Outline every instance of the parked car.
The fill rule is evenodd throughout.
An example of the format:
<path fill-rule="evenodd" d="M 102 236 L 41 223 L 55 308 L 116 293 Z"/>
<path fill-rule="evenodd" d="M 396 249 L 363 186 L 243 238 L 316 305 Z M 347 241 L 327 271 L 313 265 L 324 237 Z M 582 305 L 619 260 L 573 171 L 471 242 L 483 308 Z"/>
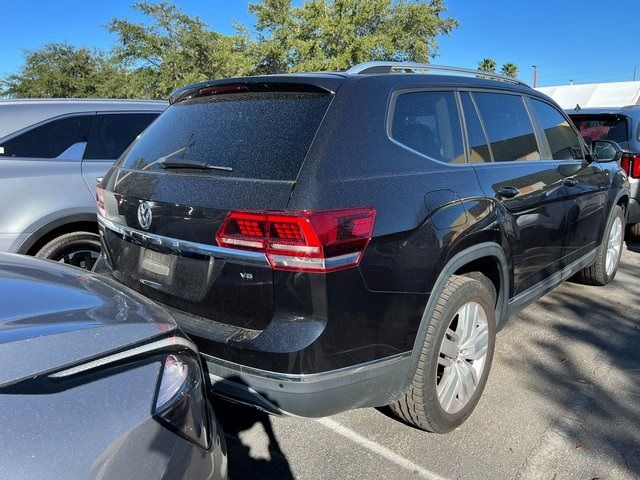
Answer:
<path fill-rule="evenodd" d="M 108 279 L 68 266 L 19 255 L 0 254 L 0 355 L 3 365 L 0 371 L 0 470 L 3 478 L 19 479 L 48 478 L 81 479 L 95 478 L 108 479 L 225 479 L 227 466 L 225 440 L 207 401 L 202 371 L 196 347 L 177 328 L 170 316 L 151 302 Z"/>
<path fill-rule="evenodd" d="M 631 189 L 628 212 L 628 225 L 629 231 L 633 236 L 640 237 L 640 105 L 618 108 L 602 108 L 574 109 L 567 112 L 579 130 L 582 136 L 590 141 L 605 139 L 617 142 L 622 148 L 624 152 L 620 161 L 621 167 L 628 175 Z"/>
<path fill-rule="evenodd" d="M 315 417 L 359 407 L 389 405 L 406 421 L 429 431 L 446 432 L 461 424 L 473 410 L 484 387 L 493 357 L 495 335 L 512 314 L 574 274 L 587 283 L 606 285 L 614 278 L 619 262 L 629 192 L 626 176 L 615 163 L 598 163 L 564 113 L 553 101 L 520 82 L 484 73 L 446 69 L 438 76 L 436 66 L 395 63 L 363 64 L 346 72 L 247 77 L 207 82 L 185 87 L 172 94 L 171 105 L 104 177 L 97 195 L 104 260 L 96 268 L 167 307 L 198 345 L 217 393 L 274 411 Z"/>
<path fill-rule="evenodd" d="M 90 269 L 98 256 L 100 246 L 98 234 L 95 204 L 96 179 L 102 177 L 127 147 L 167 106 L 166 102 L 115 100 L 0 100 L 0 203 L 4 206 L 0 210 L 0 252 L 30 254 Z"/>

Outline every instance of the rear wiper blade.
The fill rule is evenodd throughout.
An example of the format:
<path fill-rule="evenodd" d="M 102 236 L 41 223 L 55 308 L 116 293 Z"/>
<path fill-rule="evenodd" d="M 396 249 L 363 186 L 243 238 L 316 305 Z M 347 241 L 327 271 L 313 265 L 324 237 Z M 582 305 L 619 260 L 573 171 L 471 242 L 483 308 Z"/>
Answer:
<path fill-rule="evenodd" d="M 180 160 L 176 161 L 167 160 L 158 163 L 165 169 L 189 169 L 212 170 L 219 170 L 223 171 L 232 172 L 234 168 L 226 166 L 212 165 L 204 161 L 192 160 Z"/>

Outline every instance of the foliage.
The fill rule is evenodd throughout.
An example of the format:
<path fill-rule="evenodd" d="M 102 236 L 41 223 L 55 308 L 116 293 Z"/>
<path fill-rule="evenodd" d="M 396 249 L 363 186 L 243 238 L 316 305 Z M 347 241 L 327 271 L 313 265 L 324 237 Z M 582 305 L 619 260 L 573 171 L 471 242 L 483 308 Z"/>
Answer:
<path fill-rule="evenodd" d="M 496 70 L 496 61 L 491 58 L 485 58 L 478 62 L 478 70 L 480 70 L 488 72 L 495 72 Z"/>
<path fill-rule="evenodd" d="M 143 97 L 166 97 L 175 87 L 188 83 L 203 81 L 209 78 L 228 77 L 246 75 L 252 68 L 248 54 L 248 37 L 245 30 L 236 35 L 226 36 L 210 30 L 200 18 L 187 16 L 172 4 L 165 1 L 156 4 L 145 2 L 135 3 L 133 7 L 144 14 L 152 23 L 134 23 L 124 19 L 113 19 L 108 26 L 109 31 L 117 35 L 116 45 L 112 53 L 115 61 L 129 72 L 132 77 L 133 84 Z"/>
<path fill-rule="evenodd" d="M 437 35 L 449 35 L 458 24 L 455 19 L 443 16 L 446 11 L 445 0 L 306 0 L 294 7 L 291 0 L 258 0 L 250 4 L 249 9 L 256 17 L 252 35 L 246 26 L 234 23 L 234 34 L 225 35 L 212 30 L 198 17 L 191 17 L 167 0 L 156 2 L 146 0 L 133 4 L 133 8 L 144 15 L 145 20 L 139 23 L 116 17 L 106 26 L 115 37 L 115 45 L 109 53 L 62 43 L 48 44 L 38 50 L 26 52 L 24 63 L 19 71 L 0 80 L 0 96 L 19 97 L 65 97 L 166 98 L 173 89 L 184 84 L 212 79 L 264 73 L 346 69 L 357 63 L 370 60 L 405 60 L 426 62 L 438 54 Z"/>
<path fill-rule="evenodd" d="M 443 0 L 432 0 L 417 2 L 402 0 L 308 0 L 295 8 L 290 0 L 262 0 L 250 5 L 249 10 L 257 16 L 256 29 L 258 33 L 257 51 L 260 59 L 258 68 L 264 71 L 293 71 L 342 70 L 361 62 L 372 60 L 402 60 L 426 62 L 437 55 L 437 35 L 448 35 L 459 23 L 454 19 L 441 17 L 447 11 Z"/>
<path fill-rule="evenodd" d="M 517 78 L 519 71 L 519 69 L 517 65 L 511 62 L 506 62 L 508 63 L 503 64 L 501 68 L 501 73 L 506 76 L 512 78 Z"/>
<path fill-rule="evenodd" d="M 98 96 L 103 74 L 111 75 L 111 71 L 102 53 L 85 48 L 78 48 L 66 43 L 51 43 L 38 50 L 25 52 L 24 64 L 17 73 L 9 75 L 1 81 L 2 93 L 7 96 L 18 97 L 85 97 Z"/>

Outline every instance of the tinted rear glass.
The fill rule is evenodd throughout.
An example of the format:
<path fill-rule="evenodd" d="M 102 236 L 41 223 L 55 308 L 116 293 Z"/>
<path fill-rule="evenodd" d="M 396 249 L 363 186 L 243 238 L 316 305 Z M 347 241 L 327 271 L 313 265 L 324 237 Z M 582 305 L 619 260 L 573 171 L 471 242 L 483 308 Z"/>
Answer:
<path fill-rule="evenodd" d="M 459 163 L 465 163 L 464 150 L 459 115 L 454 92 L 414 92 L 399 95 L 396 100 L 392 125 L 392 138 L 414 150 L 442 162 Z"/>
<path fill-rule="evenodd" d="M 533 127 L 526 110 L 522 98 L 516 95 L 489 93 L 473 93 L 474 97 L 487 132 L 495 161 L 510 161 L 537 160 L 541 159 Z"/>
<path fill-rule="evenodd" d="M 0 156 L 32 158 L 55 158 L 59 156 L 72 146 L 78 143 L 87 142 L 91 126 L 95 115 L 88 115 L 70 116 L 53 120 L 22 133 L 1 144 Z"/>
<path fill-rule="evenodd" d="M 232 171 L 184 169 L 185 173 L 276 180 L 295 180 L 316 132 L 332 98 L 331 94 L 299 93 L 240 93 L 224 95 L 217 95 L 186 100 L 173 105 L 154 122 L 125 155 L 123 168 L 163 171 L 161 162 L 168 160 L 180 162 L 205 162 L 209 165 L 232 168 Z"/>
<path fill-rule="evenodd" d="M 153 113 L 132 113 L 130 114 L 97 114 L 94 122 L 84 156 L 85 159 L 97 159 L 116 160 L 133 141 L 159 114 Z"/>
<path fill-rule="evenodd" d="M 620 143 L 628 141 L 628 133 L 627 122 L 625 118 L 615 115 L 572 115 L 571 118 L 582 136 L 591 140 L 598 140 L 603 139 L 615 141 Z"/>

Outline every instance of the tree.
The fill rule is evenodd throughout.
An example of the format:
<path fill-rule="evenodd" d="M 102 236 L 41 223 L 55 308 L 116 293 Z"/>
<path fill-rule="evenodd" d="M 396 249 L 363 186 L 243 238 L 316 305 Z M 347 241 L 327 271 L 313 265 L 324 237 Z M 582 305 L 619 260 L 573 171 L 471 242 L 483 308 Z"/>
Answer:
<path fill-rule="evenodd" d="M 112 74 L 101 52 L 82 47 L 78 48 L 66 43 L 50 43 L 38 50 L 26 51 L 24 64 L 17 73 L 9 75 L 0 81 L 0 92 L 3 96 L 18 97 L 40 97 L 47 98 L 86 97 L 97 96 L 99 92 L 99 85 L 104 74 Z"/>
<path fill-rule="evenodd" d="M 343 70 L 361 62 L 372 60 L 387 60 L 427 62 L 437 55 L 437 36 L 449 34 L 459 24 L 455 19 L 441 16 L 447 11 L 443 0 L 409 1 L 405 0 L 307 0 L 299 6 L 293 6 L 291 0 L 261 0 L 250 4 L 249 9 L 258 18 L 255 27 L 258 37 L 256 51 L 259 55 L 258 70 L 263 72 L 333 70 Z"/>
<path fill-rule="evenodd" d="M 237 35 L 226 36 L 211 30 L 200 18 L 188 16 L 177 7 L 169 2 L 163 1 L 159 3 L 142 2 L 133 4 L 133 8 L 145 14 L 150 20 L 144 23 L 136 23 L 123 19 L 113 19 L 108 26 L 109 31 L 117 35 L 116 45 L 112 52 L 114 60 L 118 66 L 128 72 L 128 80 L 138 91 L 140 95 L 153 98 L 165 98 L 175 88 L 185 84 L 215 78 L 247 75 L 254 68 L 247 30 L 236 24 Z"/>
<path fill-rule="evenodd" d="M 478 62 L 478 70 L 480 70 L 488 72 L 495 72 L 496 70 L 496 61 L 491 58 L 485 58 Z"/>
<path fill-rule="evenodd" d="M 403 60 L 427 62 L 438 54 L 437 35 L 449 35 L 458 24 L 457 20 L 445 16 L 445 0 L 304 0 L 294 6 L 292 0 L 255 0 L 248 8 L 257 16 L 252 32 L 246 27 L 234 22 L 234 34 L 225 35 L 212 30 L 198 17 L 191 17 L 166 0 L 156 3 L 147 0 L 132 4 L 146 18 L 140 23 L 116 17 L 106 27 L 115 35 L 115 45 L 109 53 L 65 44 L 52 44 L 26 54 L 25 63 L 20 71 L 0 81 L 0 95 L 17 97 L 34 96 L 137 98 L 166 98 L 172 90 L 184 84 L 218 78 L 285 71 L 342 70 L 358 63 L 370 60 Z"/>
<path fill-rule="evenodd" d="M 501 68 L 501 73 L 506 76 L 512 78 L 517 78 L 519 70 L 518 66 L 515 64 L 511 62 L 506 62 L 508 63 L 503 64 Z"/>

